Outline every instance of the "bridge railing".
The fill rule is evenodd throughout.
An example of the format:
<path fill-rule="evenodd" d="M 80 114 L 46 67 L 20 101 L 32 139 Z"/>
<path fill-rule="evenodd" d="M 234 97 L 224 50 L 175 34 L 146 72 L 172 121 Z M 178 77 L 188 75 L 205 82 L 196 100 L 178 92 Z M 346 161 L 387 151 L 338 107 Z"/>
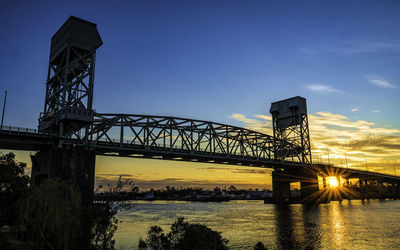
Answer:
<path fill-rule="evenodd" d="M 38 130 L 37 129 L 27 128 L 20 127 L 8 126 L 2 126 L 1 128 L 0 126 L 0 130 L 6 132 L 11 132 L 26 133 L 39 134 Z M 42 134 L 41 132 L 40 134 Z"/>

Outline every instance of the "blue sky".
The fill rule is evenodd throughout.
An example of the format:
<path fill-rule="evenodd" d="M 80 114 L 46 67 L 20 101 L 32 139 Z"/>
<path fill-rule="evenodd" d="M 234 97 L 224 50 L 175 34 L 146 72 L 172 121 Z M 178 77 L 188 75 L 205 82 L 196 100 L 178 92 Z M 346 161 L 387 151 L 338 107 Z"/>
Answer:
<path fill-rule="evenodd" d="M 364 119 L 388 126 L 399 127 L 400 75 L 398 68 L 400 61 L 400 4 L 396 1 L 305 1 L 301 3 L 286 1 L 275 3 L 264 1 L 100 1 L 70 2 L 40 1 L 34 4 L 28 1 L 2 1 L 0 11 L 1 30 L 0 67 L 2 72 L 0 76 L 1 90 L 7 89 L 9 93 L 6 123 L 31 127 L 36 125 L 38 114 L 43 108 L 44 89 L 51 36 L 71 14 L 96 23 L 104 42 L 97 54 L 94 107 L 100 112 L 140 113 L 191 117 L 228 123 L 237 122 L 230 119 L 232 113 L 257 114 L 267 114 L 270 102 L 296 95 L 307 97 L 310 112 L 327 111 L 347 115 L 351 119 Z M 381 80 L 397 87 L 382 88 L 372 84 L 370 80 Z M 324 85 L 331 87 L 326 93 L 311 90 L 306 87 Z"/>
<path fill-rule="evenodd" d="M 237 125 L 250 126 L 242 119 L 236 119 L 234 113 L 249 117 L 256 115 L 268 115 L 270 102 L 298 95 L 307 97 L 309 113 L 325 112 L 315 118 L 330 114 L 342 115 L 339 121 L 350 121 L 357 125 L 357 120 L 368 121 L 371 128 L 395 129 L 391 135 L 400 135 L 396 129 L 400 129 L 400 14 L 400 1 L 394 1 L 49 1 L 0 1 L 0 90 L 9 90 L 5 124 L 26 127 L 36 127 L 39 113 L 43 110 L 47 69 L 51 37 L 71 14 L 96 23 L 104 43 L 97 52 L 94 98 L 94 108 L 99 112 L 164 115 L 201 119 Z"/>

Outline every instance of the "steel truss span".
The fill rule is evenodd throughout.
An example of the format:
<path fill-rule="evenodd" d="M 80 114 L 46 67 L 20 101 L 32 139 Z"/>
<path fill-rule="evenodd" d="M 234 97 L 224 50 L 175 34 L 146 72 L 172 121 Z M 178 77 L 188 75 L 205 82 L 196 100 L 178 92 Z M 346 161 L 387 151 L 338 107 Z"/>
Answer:
<path fill-rule="evenodd" d="M 238 127 L 206 121 L 173 117 L 142 115 L 114 114 L 104 114 L 96 113 L 92 124 L 69 137 L 74 143 L 78 139 L 83 144 L 96 150 L 97 154 L 138 157 L 145 157 L 176 160 L 196 161 L 235 164 L 254 166 L 266 166 L 274 161 L 273 146 L 273 137 L 262 133 Z"/>

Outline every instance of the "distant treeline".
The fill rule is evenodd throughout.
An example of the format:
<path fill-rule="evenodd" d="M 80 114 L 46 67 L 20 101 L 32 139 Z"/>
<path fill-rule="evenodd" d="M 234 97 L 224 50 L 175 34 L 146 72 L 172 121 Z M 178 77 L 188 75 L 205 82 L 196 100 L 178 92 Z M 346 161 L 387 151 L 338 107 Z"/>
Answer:
<path fill-rule="evenodd" d="M 167 186 L 162 189 L 151 189 L 148 191 L 144 191 L 140 192 L 139 188 L 130 180 L 124 180 L 120 177 L 115 186 L 108 185 L 107 191 L 99 192 L 99 190 L 104 190 L 104 186 L 99 186 L 95 193 L 95 200 L 111 200 L 115 201 L 124 200 L 175 200 L 198 201 L 223 201 L 243 199 L 260 200 L 272 195 L 271 191 L 266 189 L 262 190 L 256 189 L 239 189 L 232 185 L 227 188 L 216 187 L 211 190 L 195 187 L 178 188 Z"/>

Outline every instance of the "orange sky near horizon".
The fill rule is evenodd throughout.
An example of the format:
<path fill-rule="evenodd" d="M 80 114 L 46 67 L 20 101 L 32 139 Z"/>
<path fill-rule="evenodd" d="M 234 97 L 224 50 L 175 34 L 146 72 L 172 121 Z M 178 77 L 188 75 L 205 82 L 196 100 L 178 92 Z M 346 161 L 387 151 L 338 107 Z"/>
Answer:
<path fill-rule="evenodd" d="M 326 112 L 318 112 L 314 114 L 309 114 L 309 122 L 313 161 L 318 162 L 328 163 L 328 151 L 330 163 L 339 166 L 346 167 L 346 157 L 348 167 L 391 174 L 395 174 L 395 167 L 397 167 L 397 175 L 400 175 L 400 129 L 378 126 L 372 122 L 361 120 L 353 121 L 343 115 Z M 125 179 L 131 179 L 140 189 L 161 188 L 166 186 L 183 187 L 191 186 L 195 187 L 212 188 L 217 186 L 221 187 L 233 185 L 244 188 L 271 188 L 271 170 L 260 168 L 216 164 L 147 159 L 96 156 L 96 186 L 116 182 L 120 176 Z M 244 127 L 272 135 L 271 115 L 254 115 L 250 118 L 243 114 L 236 113 L 231 116 L 242 123 Z M 17 156 L 17 160 L 28 163 L 28 172 L 31 165 L 29 154 L 34 152 L 15 151 Z"/>

